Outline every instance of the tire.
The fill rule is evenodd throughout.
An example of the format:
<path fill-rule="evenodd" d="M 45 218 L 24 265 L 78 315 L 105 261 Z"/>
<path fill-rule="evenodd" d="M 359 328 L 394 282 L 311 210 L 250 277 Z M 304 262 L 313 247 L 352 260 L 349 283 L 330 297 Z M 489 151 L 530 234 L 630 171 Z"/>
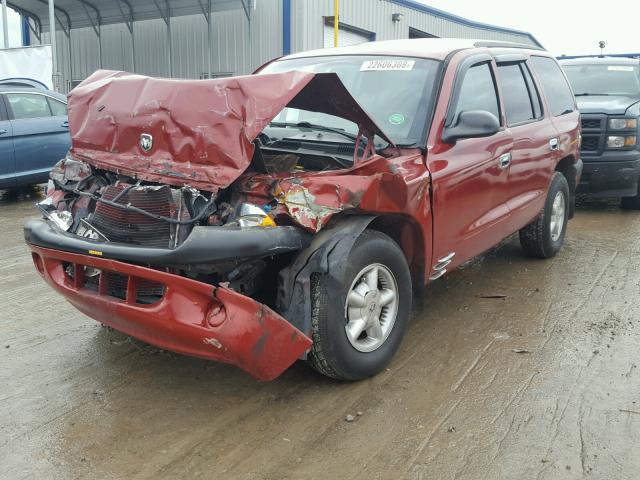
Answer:
<path fill-rule="evenodd" d="M 640 210 L 640 186 L 639 184 L 638 194 L 634 197 L 625 197 L 621 198 L 621 205 L 620 205 L 622 209 L 635 210 Z"/>
<path fill-rule="evenodd" d="M 541 258 L 549 258 L 555 256 L 563 245 L 570 211 L 570 196 L 569 187 L 566 179 L 562 173 L 556 171 L 551 180 L 544 207 L 537 218 L 531 223 L 519 231 L 520 242 L 523 249 L 529 256 Z M 559 216 L 559 207 L 557 203 L 554 211 L 554 202 L 563 202 L 563 213 Z M 564 200 L 557 200 L 560 194 Z M 557 224 L 561 218 L 562 225 Z"/>
<path fill-rule="evenodd" d="M 410 272 L 402 250 L 391 238 L 377 231 L 365 230 L 356 242 L 348 258 L 344 283 L 338 287 L 341 292 L 339 298 L 330 298 L 328 294 L 328 277 L 318 274 L 312 276 L 312 347 L 308 359 L 311 366 L 321 374 L 335 379 L 354 381 L 374 376 L 386 367 L 399 347 L 408 323 L 412 301 L 412 289 Z M 347 333 L 347 326 L 358 326 L 359 312 L 367 312 L 363 315 L 373 322 L 376 317 L 382 319 L 379 329 L 367 327 L 359 337 L 350 339 Z M 347 294 L 355 289 L 354 294 L 368 289 L 373 275 L 376 267 L 378 291 L 371 289 L 359 297 L 366 300 L 362 306 L 347 307 Z M 395 289 L 395 299 L 383 307 L 379 306 L 391 297 L 383 291 Z M 359 275 L 364 271 L 370 273 L 369 277 Z M 393 311 L 396 321 L 391 321 Z M 386 327 L 386 335 L 376 335 L 384 332 Z"/>

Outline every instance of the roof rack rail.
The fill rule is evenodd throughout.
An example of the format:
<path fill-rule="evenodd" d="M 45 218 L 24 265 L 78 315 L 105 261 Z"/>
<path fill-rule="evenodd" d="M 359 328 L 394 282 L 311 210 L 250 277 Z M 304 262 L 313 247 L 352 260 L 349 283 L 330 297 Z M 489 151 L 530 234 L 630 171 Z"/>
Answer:
<path fill-rule="evenodd" d="M 623 58 L 640 59 L 640 52 L 638 53 L 632 53 L 610 54 L 606 54 L 602 55 L 598 54 L 586 55 L 561 55 L 555 58 L 560 59 L 569 59 L 592 58 Z"/>
<path fill-rule="evenodd" d="M 545 51 L 545 49 L 538 46 L 512 42 L 488 41 L 479 41 L 474 43 L 474 46 L 478 48 L 484 47 L 489 48 L 517 48 L 537 50 Z"/>

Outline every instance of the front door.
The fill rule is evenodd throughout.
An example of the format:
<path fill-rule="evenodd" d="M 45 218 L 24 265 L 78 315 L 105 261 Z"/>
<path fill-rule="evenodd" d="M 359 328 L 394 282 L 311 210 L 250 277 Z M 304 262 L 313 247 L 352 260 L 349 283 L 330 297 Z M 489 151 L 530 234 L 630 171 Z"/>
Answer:
<path fill-rule="evenodd" d="M 432 178 L 434 236 L 433 267 L 438 267 L 450 261 L 448 270 L 493 246 L 508 234 L 505 229 L 509 218 L 508 197 L 509 161 L 514 139 L 509 130 L 503 129 L 496 134 L 485 138 L 459 139 L 453 145 L 436 142 L 437 146 L 428 152 L 427 162 Z M 456 79 L 457 101 L 448 107 L 454 109 L 453 123 L 461 111 L 481 110 L 490 112 L 501 119 L 492 60 L 484 60 L 459 73 L 464 76 Z M 432 279 L 442 273 L 442 268 L 436 268 L 431 274 Z"/>

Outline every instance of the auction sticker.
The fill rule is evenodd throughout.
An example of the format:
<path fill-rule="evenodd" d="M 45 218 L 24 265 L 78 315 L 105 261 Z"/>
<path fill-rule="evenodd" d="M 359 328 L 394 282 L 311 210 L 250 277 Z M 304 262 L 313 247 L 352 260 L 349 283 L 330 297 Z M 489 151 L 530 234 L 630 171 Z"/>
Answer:
<path fill-rule="evenodd" d="M 415 60 L 401 59 L 381 59 L 377 60 L 368 60 L 363 62 L 359 71 L 408 71 L 412 70 L 415 64 Z"/>
<path fill-rule="evenodd" d="M 395 113 L 391 115 L 390 115 L 388 119 L 389 123 L 393 124 L 394 125 L 400 125 L 404 123 L 405 121 L 405 116 L 399 113 Z"/>
<path fill-rule="evenodd" d="M 618 66 L 612 65 L 614 66 L 608 66 L 608 70 L 611 71 L 633 71 L 635 67 L 631 66 Z"/>

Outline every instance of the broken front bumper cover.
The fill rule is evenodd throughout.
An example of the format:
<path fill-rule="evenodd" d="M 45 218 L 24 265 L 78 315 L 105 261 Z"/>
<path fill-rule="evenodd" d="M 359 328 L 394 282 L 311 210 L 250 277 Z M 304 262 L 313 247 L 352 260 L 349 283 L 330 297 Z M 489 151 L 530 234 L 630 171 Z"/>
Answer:
<path fill-rule="evenodd" d="M 73 253 L 97 255 L 103 258 L 115 259 L 127 262 L 136 262 L 152 265 L 188 265 L 212 263 L 232 259 L 269 256 L 304 249 L 310 244 L 311 235 L 296 227 L 291 226 L 242 228 L 238 227 L 196 226 L 185 241 L 176 248 L 153 248 L 121 243 L 95 241 L 61 230 L 45 220 L 29 220 L 24 227 L 25 241 L 29 244 L 47 248 L 60 249 Z"/>
<path fill-rule="evenodd" d="M 94 319 L 119 331 L 161 348 L 184 354 L 235 365 L 262 381 L 275 379 L 308 350 L 313 341 L 268 307 L 222 286 L 214 286 L 162 271 L 107 259 L 46 248 L 29 243 L 36 268 L 46 281 L 80 311 Z M 138 303 L 138 286 L 143 282 L 153 282 L 164 286 L 160 300 L 150 304 Z M 126 293 L 123 299 L 111 296 L 107 285 L 110 274 L 126 278 Z M 89 273 L 95 274 L 95 268 L 100 271 L 97 288 L 91 288 L 87 281 Z"/>

